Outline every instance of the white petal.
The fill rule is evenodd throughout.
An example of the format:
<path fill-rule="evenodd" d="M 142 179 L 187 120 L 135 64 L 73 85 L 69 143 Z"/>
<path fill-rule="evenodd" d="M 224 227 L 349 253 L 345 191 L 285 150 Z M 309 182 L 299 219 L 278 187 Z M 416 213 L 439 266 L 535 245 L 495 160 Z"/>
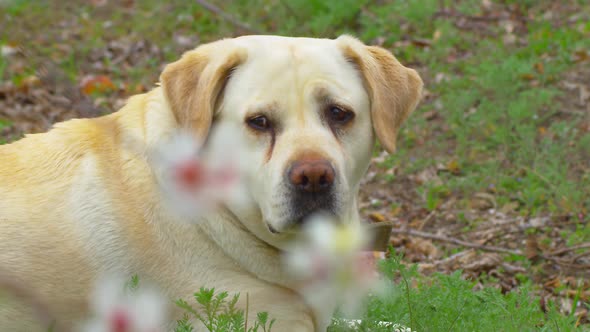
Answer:
<path fill-rule="evenodd" d="M 335 227 L 331 220 L 324 216 L 320 215 L 316 215 L 309 218 L 311 219 L 305 224 L 305 231 L 308 235 L 311 245 L 320 250 L 331 251 L 333 244 L 333 238 L 335 231 Z"/>
<path fill-rule="evenodd" d="M 250 166 L 248 163 L 248 155 L 245 153 L 246 149 L 242 146 L 244 145 L 243 141 L 238 133 L 241 131 L 241 128 L 235 125 L 229 124 L 217 124 L 212 130 L 208 139 L 207 147 L 204 158 L 208 161 L 210 166 L 214 168 L 226 167 L 229 163 L 239 171 L 243 170 L 246 167 Z"/>
<path fill-rule="evenodd" d="M 167 303 L 165 298 L 153 288 L 142 286 L 134 297 L 133 300 L 133 307 L 134 325 L 138 331 L 151 331 L 160 330 L 165 325 L 167 316 Z"/>
<path fill-rule="evenodd" d="M 107 324 L 106 321 L 102 320 L 95 319 L 83 325 L 81 329 L 82 332 L 110 332 Z"/>
<path fill-rule="evenodd" d="M 125 284 L 125 279 L 117 276 L 102 276 L 96 280 L 96 285 L 94 290 L 91 294 L 90 304 L 93 311 L 97 316 L 103 318 L 107 317 L 111 309 L 120 303 L 123 298 L 123 288 Z"/>
<path fill-rule="evenodd" d="M 330 282 L 316 282 L 302 289 L 301 293 L 307 303 L 318 310 L 322 311 L 323 315 L 327 315 L 331 316 L 334 312 L 339 302 L 339 290 Z"/>
<path fill-rule="evenodd" d="M 178 132 L 172 136 L 169 140 L 164 142 L 156 148 L 155 157 L 160 159 L 156 160 L 163 163 L 173 163 L 178 161 L 195 157 L 200 150 L 201 144 L 194 136 L 186 132 Z"/>
<path fill-rule="evenodd" d="M 284 259 L 287 271 L 295 278 L 307 278 L 312 276 L 312 264 L 311 253 L 309 249 L 301 246 L 292 248 L 289 252 L 285 254 Z"/>

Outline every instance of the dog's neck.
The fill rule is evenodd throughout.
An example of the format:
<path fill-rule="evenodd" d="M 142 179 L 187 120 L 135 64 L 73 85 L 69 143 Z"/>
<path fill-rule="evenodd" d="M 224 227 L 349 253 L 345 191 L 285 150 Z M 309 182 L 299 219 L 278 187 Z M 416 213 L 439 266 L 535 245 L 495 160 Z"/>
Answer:
<path fill-rule="evenodd" d="M 218 212 L 207 218 L 199 226 L 221 249 L 245 270 L 254 275 L 260 279 L 288 288 L 292 288 L 290 279 L 283 269 L 281 251 L 258 238 L 251 232 L 239 221 L 238 217 L 226 208 L 221 208 Z"/>

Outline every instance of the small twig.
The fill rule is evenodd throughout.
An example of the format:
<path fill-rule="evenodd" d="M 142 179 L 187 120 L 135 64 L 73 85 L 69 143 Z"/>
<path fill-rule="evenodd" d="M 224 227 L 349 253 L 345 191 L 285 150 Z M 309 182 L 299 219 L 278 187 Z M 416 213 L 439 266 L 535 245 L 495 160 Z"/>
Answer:
<path fill-rule="evenodd" d="M 590 269 L 590 264 L 578 264 L 567 262 L 563 260 L 551 257 L 543 256 L 540 257 L 545 258 L 552 261 L 561 266 L 567 267 L 572 269 L 581 270 L 585 270 Z"/>
<path fill-rule="evenodd" d="M 424 232 L 410 229 L 392 229 L 392 234 L 397 234 L 413 236 L 454 244 L 465 247 L 470 248 L 493 252 L 504 253 L 522 256 L 524 256 L 523 252 L 519 250 L 513 250 L 505 248 L 493 246 L 482 245 L 444 236 Z M 536 257 L 553 262 L 562 266 L 584 269 L 590 268 L 590 264 L 575 264 L 557 257 L 553 254 L 548 255 L 539 253 Z"/>
<path fill-rule="evenodd" d="M 254 28 L 249 25 L 238 20 L 231 15 L 225 12 L 220 8 L 206 1 L 202 0 L 196 0 L 196 2 L 206 9 L 208 10 L 241 29 L 252 33 L 259 34 L 264 34 L 259 30 Z"/>
<path fill-rule="evenodd" d="M 449 10 L 440 10 L 434 13 L 435 18 L 441 17 L 445 17 L 462 18 L 467 20 L 487 22 L 491 22 L 503 20 L 510 17 L 506 15 L 486 16 L 475 16 L 467 15 L 457 12 Z"/>
<path fill-rule="evenodd" d="M 482 234 L 500 232 L 510 232 L 515 233 L 521 231 L 525 231 L 533 226 L 516 226 L 520 218 L 511 218 L 505 217 L 501 224 L 496 225 L 496 224 L 492 225 L 479 227 L 473 234 Z M 506 227 L 519 227 L 518 230 L 507 230 Z M 457 231 L 452 234 L 458 234 L 463 233 L 462 231 Z"/>
<path fill-rule="evenodd" d="M 519 228 L 518 229 L 510 230 L 508 230 L 504 232 L 499 232 L 495 234 L 494 234 L 488 238 L 483 239 L 484 243 L 483 244 L 487 243 L 500 237 L 517 233 L 521 233 L 526 231 L 526 228 L 523 229 Z M 471 234 L 476 234 L 476 232 L 475 232 Z"/>
<path fill-rule="evenodd" d="M 506 272 L 514 274 L 517 273 L 525 273 L 526 271 L 527 270 L 522 267 L 513 265 L 503 262 L 501 265 L 501 266 Z"/>
<path fill-rule="evenodd" d="M 572 260 L 569 260 L 573 263 L 580 259 L 581 258 L 588 256 L 590 256 L 590 251 L 586 251 L 586 252 L 581 253 L 577 255 L 570 259 Z"/>
<path fill-rule="evenodd" d="M 434 265 L 438 266 L 440 265 L 444 265 L 448 263 L 458 259 L 472 252 L 475 252 L 471 249 L 467 249 L 469 250 L 462 251 L 452 255 L 446 258 L 439 260 L 433 262 Z"/>
<path fill-rule="evenodd" d="M 560 249 L 549 253 L 550 256 L 559 256 L 569 252 L 574 251 L 581 249 L 590 248 L 590 243 L 582 243 L 577 245 L 576 245 Z"/>
<path fill-rule="evenodd" d="M 461 246 L 471 248 L 494 252 L 505 253 L 522 256 L 524 254 L 519 250 L 514 250 L 493 246 L 481 245 L 464 241 L 457 239 L 439 235 L 408 229 L 393 229 L 391 233 L 398 234 L 414 236 L 451 243 Z"/>
<path fill-rule="evenodd" d="M 435 215 L 436 211 L 436 209 L 434 210 L 432 210 L 422 222 L 419 226 L 418 229 L 418 230 L 422 230 L 427 223 L 431 220 L 432 220 Z"/>

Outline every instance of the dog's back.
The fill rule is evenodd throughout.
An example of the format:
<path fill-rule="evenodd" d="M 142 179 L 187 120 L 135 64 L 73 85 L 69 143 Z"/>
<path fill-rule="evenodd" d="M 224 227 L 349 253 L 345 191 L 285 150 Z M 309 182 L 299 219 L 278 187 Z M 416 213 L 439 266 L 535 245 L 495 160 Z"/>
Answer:
<path fill-rule="evenodd" d="M 85 290 L 90 286 L 89 274 L 84 272 L 89 264 L 81 251 L 83 245 L 74 240 L 81 238 L 73 235 L 72 199 L 76 185 L 76 174 L 82 171 L 85 155 L 88 151 L 85 145 L 95 129 L 95 120 L 73 120 L 62 124 L 48 133 L 31 135 L 11 144 L 0 146 L 0 275 L 4 279 L 2 292 L 9 301 L 0 301 L 0 323 L 4 331 L 31 331 L 35 325 L 34 320 L 40 314 L 34 312 L 34 308 L 44 311 L 46 315 L 67 317 L 71 320 L 78 319 L 78 313 L 66 310 L 73 307 L 86 308 Z"/>

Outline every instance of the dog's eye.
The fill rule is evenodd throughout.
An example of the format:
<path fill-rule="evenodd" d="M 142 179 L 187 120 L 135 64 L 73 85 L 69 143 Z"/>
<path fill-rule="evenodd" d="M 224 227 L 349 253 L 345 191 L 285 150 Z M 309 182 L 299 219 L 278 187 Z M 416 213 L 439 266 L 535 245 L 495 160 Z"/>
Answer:
<path fill-rule="evenodd" d="M 269 119 L 265 116 L 263 115 L 259 115 L 248 119 L 247 124 L 252 128 L 259 131 L 266 131 L 270 129 L 271 127 Z"/>
<path fill-rule="evenodd" d="M 354 117 L 354 113 L 349 111 L 343 110 L 342 108 L 335 106 L 330 106 L 327 111 L 327 115 L 330 120 L 335 123 L 340 124 L 344 124 L 349 122 Z"/>

